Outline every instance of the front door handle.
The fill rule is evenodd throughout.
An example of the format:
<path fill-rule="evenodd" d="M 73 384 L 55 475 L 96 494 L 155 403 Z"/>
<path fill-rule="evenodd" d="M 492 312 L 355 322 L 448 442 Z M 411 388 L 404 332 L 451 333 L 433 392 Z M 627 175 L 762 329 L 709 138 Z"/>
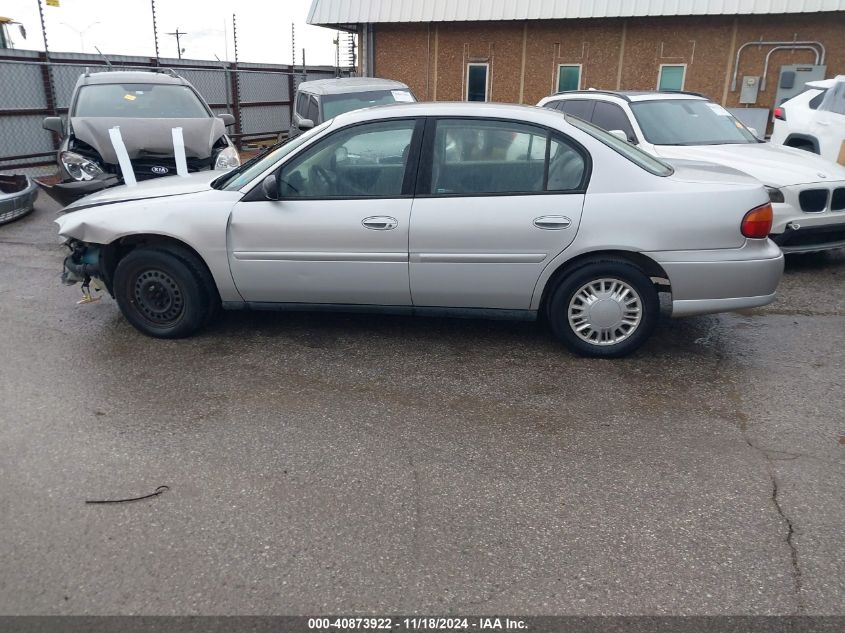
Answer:
<path fill-rule="evenodd" d="M 374 230 L 389 230 L 394 229 L 398 226 L 398 222 L 395 218 L 388 216 L 373 216 L 362 219 L 362 225 L 366 228 Z"/>
<path fill-rule="evenodd" d="M 568 228 L 571 224 L 571 221 L 568 217 L 556 215 L 550 215 L 534 218 L 533 225 L 537 228 L 547 230 L 559 230 Z"/>

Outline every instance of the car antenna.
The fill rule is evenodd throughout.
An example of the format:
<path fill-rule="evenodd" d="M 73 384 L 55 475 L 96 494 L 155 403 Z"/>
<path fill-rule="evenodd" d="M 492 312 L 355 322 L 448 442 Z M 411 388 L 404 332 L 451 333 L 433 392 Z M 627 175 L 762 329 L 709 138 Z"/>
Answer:
<path fill-rule="evenodd" d="M 112 65 L 110 61 L 100 50 L 96 45 L 95 47 L 94 47 L 98 54 L 102 57 L 109 69 L 110 70 L 112 69 Z"/>

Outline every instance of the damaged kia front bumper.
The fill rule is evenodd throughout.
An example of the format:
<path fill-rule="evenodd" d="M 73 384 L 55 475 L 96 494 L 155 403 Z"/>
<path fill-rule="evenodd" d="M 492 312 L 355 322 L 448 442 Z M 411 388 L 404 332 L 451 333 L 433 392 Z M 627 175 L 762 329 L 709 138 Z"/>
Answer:
<path fill-rule="evenodd" d="M 49 185 L 44 183 L 38 182 L 38 184 L 44 192 L 59 204 L 64 207 L 86 196 L 104 189 L 122 184 L 122 182 L 116 175 L 107 174 L 85 181 L 70 181 L 58 183 L 54 185 Z"/>

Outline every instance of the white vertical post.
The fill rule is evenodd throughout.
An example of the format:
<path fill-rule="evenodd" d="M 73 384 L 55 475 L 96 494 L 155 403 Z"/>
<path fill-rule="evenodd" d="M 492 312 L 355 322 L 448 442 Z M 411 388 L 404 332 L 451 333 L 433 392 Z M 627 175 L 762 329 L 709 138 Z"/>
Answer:
<path fill-rule="evenodd" d="M 183 136 L 183 131 L 181 127 L 172 128 L 172 135 L 177 174 L 184 177 L 188 176 L 188 172 L 185 148 Z"/>
<path fill-rule="evenodd" d="M 109 136 L 116 153 L 125 184 L 131 187 L 136 185 L 137 183 L 133 168 L 127 151 L 121 135 L 119 125 L 109 129 Z"/>

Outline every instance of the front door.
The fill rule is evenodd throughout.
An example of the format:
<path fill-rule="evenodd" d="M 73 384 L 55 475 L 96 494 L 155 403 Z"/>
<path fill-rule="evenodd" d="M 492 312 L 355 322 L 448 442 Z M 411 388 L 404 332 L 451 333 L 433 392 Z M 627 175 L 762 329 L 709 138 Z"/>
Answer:
<path fill-rule="evenodd" d="M 414 306 L 461 307 L 529 310 L 534 287 L 546 265 L 573 241 L 581 216 L 588 175 L 586 152 L 576 142 L 542 128 L 512 121 L 475 119 L 442 119 L 429 121 L 416 196 L 413 204 L 409 247 L 411 292 Z"/>
<path fill-rule="evenodd" d="M 346 127 L 325 137 L 281 167 L 279 176 L 281 200 L 248 200 L 235 205 L 229 228 L 229 258 L 234 281 L 245 301 L 277 303 L 411 305 L 408 272 L 408 233 L 418 146 L 423 126 L 413 119 L 396 119 Z"/>

